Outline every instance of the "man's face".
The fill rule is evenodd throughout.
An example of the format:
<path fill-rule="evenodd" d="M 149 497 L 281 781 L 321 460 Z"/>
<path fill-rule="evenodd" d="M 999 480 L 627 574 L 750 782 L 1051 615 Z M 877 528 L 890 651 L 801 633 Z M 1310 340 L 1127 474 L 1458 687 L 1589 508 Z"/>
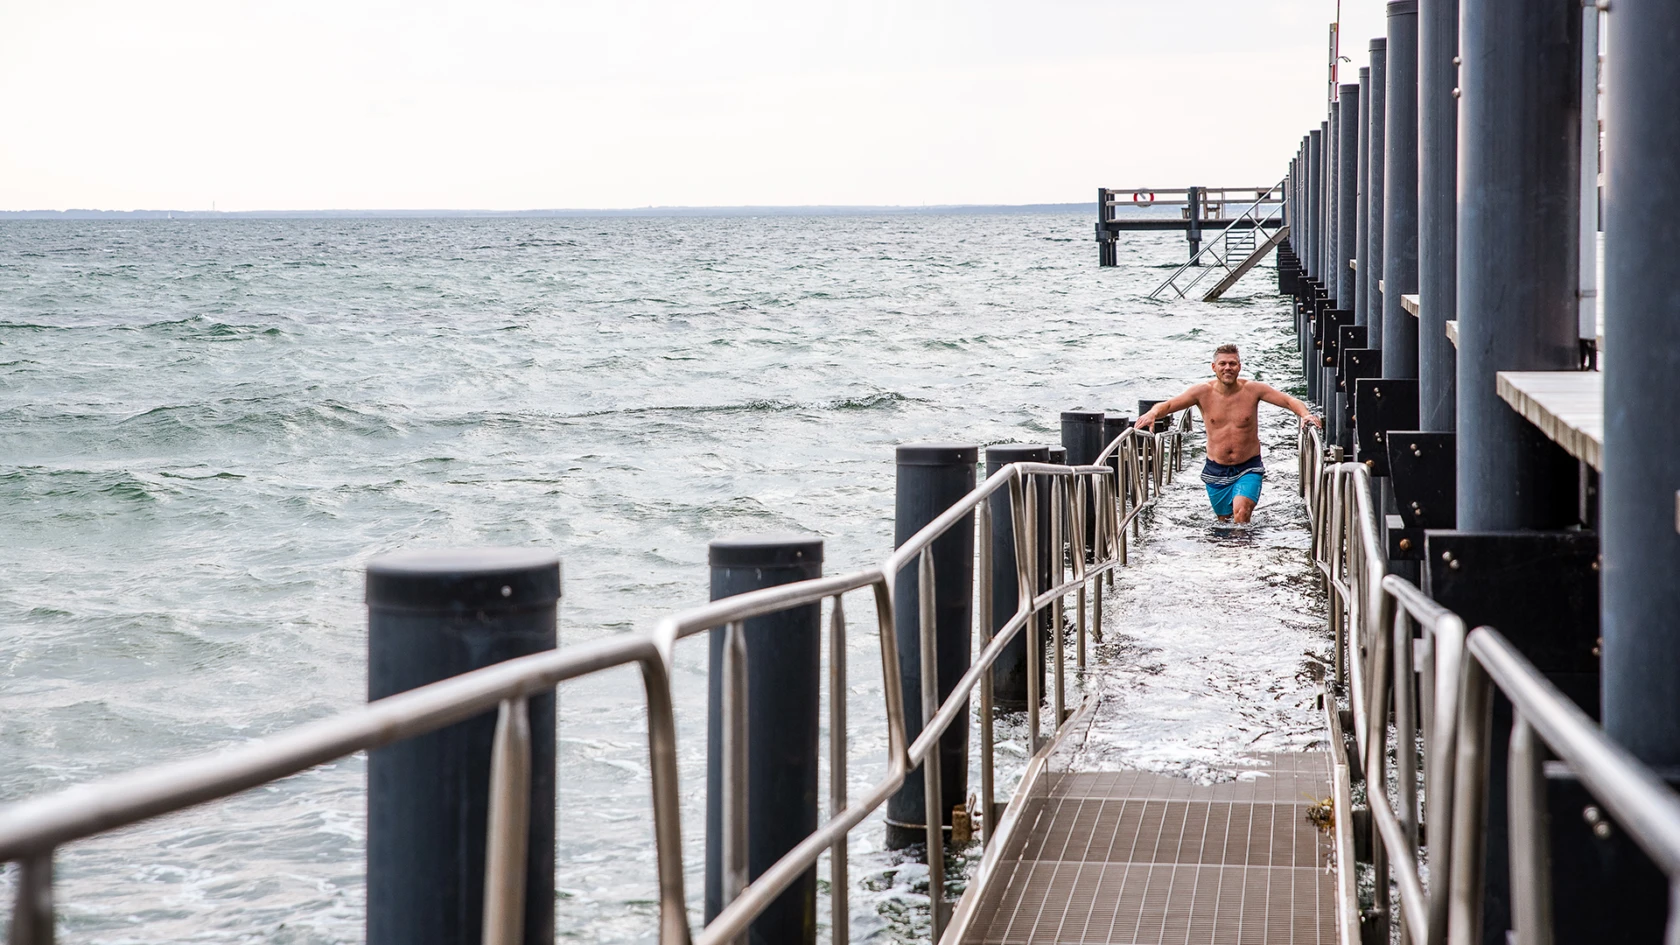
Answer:
<path fill-rule="evenodd" d="M 1241 370 L 1240 358 L 1234 354 L 1219 354 L 1212 363 L 1213 372 L 1220 381 L 1227 384 L 1232 383 L 1238 378 Z"/>

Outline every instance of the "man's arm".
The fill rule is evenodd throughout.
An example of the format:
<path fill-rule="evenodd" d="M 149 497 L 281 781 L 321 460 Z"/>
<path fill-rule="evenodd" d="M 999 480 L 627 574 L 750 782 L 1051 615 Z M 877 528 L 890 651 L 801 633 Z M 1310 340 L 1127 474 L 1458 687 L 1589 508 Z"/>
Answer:
<path fill-rule="evenodd" d="M 1206 384 L 1196 384 L 1169 400 L 1159 403 L 1137 418 L 1135 425 L 1147 431 L 1152 429 L 1153 422 L 1164 414 L 1171 414 L 1197 404 L 1202 390 Z"/>
<path fill-rule="evenodd" d="M 1305 403 L 1270 386 L 1259 382 L 1249 382 L 1259 389 L 1260 399 L 1267 403 L 1286 408 L 1296 414 L 1303 423 L 1310 423 L 1322 430 L 1322 424 L 1319 418 L 1311 413 L 1310 409 Z"/>

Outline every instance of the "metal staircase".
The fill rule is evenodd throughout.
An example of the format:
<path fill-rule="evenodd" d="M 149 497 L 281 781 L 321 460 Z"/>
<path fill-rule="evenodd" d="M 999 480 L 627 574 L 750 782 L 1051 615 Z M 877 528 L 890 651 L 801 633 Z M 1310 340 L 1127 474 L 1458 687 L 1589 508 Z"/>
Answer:
<path fill-rule="evenodd" d="M 1263 193 L 1216 236 L 1205 244 L 1188 262 L 1180 266 L 1148 296 L 1158 300 L 1170 289 L 1181 300 L 1210 275 L 1219 274 L 1218 283 L 1203 296 L 1203 301 L 1216 301 L 1287 235 L 1287 227 L 1279 226 L 1283 205 L 1271 202 L 1284 185 L 1281 181 Z M 1274 231 L 1263 242 L 1258 235 L 1259 230 L 1275 226 Z"/>

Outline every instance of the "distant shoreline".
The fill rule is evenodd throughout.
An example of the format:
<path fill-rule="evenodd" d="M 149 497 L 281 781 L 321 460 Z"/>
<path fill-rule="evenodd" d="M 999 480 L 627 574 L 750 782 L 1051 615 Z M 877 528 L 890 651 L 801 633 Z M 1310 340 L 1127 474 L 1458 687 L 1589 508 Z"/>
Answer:
<path fill-rule="evenodd" d="M 546 209 L 506 211 L 488 210 L 257 210 L 247 211 L 143 210 L 121 211 L 84 209 L 0 211 L 0 220 L 163 220 L 272 219 L 554 218 L 639 218 L 758 217 L 1004 214 L 1091 212 L 1095 202 L 1009 205 L 861 206 L 790 206 L 658 207 L 615 209 Z"/>

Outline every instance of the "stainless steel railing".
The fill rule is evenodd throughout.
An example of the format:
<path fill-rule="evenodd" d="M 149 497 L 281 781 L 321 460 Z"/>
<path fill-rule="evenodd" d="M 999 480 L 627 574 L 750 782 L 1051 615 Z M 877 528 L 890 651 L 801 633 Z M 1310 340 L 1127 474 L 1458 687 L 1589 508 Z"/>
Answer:
<path fill-rule="evenodd" d="M 1673 887 L 1666 941 L 1680 943 L 1680 795 L 1616 743 L 1494 629 L 1482 626 L 1466 634 L 1465 622 L 1398 576 L 1387 574 L 1369 474 L 1362 464 L 1340 462 L 1340 449 L 1325 449 L 1316 429 L 1301 434 L 1302 494 L 1307 497 L 1313 534 L 1312 559 L 1325 578 L 1335 650 L 1333 679 L 1347 696 L 1370 805 L 1372 862 L 1376 875 L 1369 918 L 1380 924 L 1376 940 L 1386 940 L 1391 915 L 1397 915 L 1401 942 L 1470 945 L 1481 936 L 1482 876 L 1492 697 L 1496 687 L 1514 707 L 1509 766 L 1511 899 L 1517 943 L 1550 945 L 1551 905 L 1542 764 L 1548 753 L 1565 764 L 1665 874 Z M 1393 913 L 1390 883 L 1400 895 L 1399 913 Z M 1420 754 L 1424 791 L 1418 794 Z"/>
<path fill-rule="evenodd" d="M 630 663 L 641 668 L 646 705 L 662 944 L 691 942 L 684 885 L 671 665 L 677 641 L 714 630 L 724 633 L 723 768 L 725 908 L 691 940 L 704 945 L 740 940 L 752 920 L 798 877 L 830 850 L 834 942 L 848 940 L 847 835 L 899 788 L 914 765 L 924 766 L 925 798 L 940 798 L 939 742 L 979 688 L 983 812 L 995 811 L 991 667 L 1011 640 L 1047 609 L 1053 616 L 1053 733 L 1067 722 L 1063 618 L 1067 596 L 1076 597 L 1076 665 L 1086 666 L 1088 602 L 1095 635 L 1101 634 L 1103 583 L 1127 558 L 1126 530 L 1140 535 L 1140 517 L 1183 461 L 1188 411 L 1176 427 L 1159 435 L 1128 428 L 1089 467 L 1018 463 L 1000 470 L 893 552 L 882 564 L 852 573 L 767 588 L 682 611 L 661 620 L 651 632 L 625 635 L 512 660 L 396 695 L 229 750 L 112 777 L 0 808 L 0 861 L 20 864 L 9 940 L 15 945 L 49 945 L 54 940 L 53 859 L 56 847 L 229 795 L 347 756 L 434 731 L 495 709 L 482 940 L 489 945 L 520 941 L 531 756 L 526 701 L 568 680 Z M 829 600 L 830 810 L 826 821 L 757 878 L 748 882 L 744 674 L 746 619 Z M 981 651 L 942 704 L 937 697 L 937 673 L 923 673 L 922 733 L 908 745 L 893 618 L 892 581 L 907 566 L 919 568 L 920 647 L 924 666 L 935 666 L 933 541 L 972 514 L 976 519 Z M 874 595 L 888 737 L 888 773 L 854 802 L 848 798 L 844 595 L 866 589 Z M 992 634 L 989 497 L 1006 488 L 1010 496 L 1020 608 Z M 933 941 L 940 940 L 945 911 L 941 811 L 927 816 Z M 1028 633 L 1028 732 L 1034 753 L 1043 745 L 1037 666 L 1044 657 L 1038 633 Z M 1037 535 L 1040 480 L 1050 486 L 1050 535 Z M 1051 544 L 1054 574 L 1038 575 L 1040 541 Z M 982 818 L 982 844 L 989 844 L 996 825 Z M 1092 548 L 1085 548 L 1086 519 L 1092 519 Z"/>
<path fill-rule="evenodd" d="M 1284 203 L 1281 194 L 1286 181 L 1280 181 L 1263 191 L 1255 190 L 1259 198 L 1250 204 L 1222 230 L 1198 250 L 1190 260 L 1176 268 L 1168 278 L 1148 295 L 1151 300 L 1158 299 L 1170 287 L 1181 300 L 1216 267 L 1228 275 L 1234 272 L 1237 261 L 1233 260 L 1233 236 L 1241 227 L 1243 232 L 1255 232 L 1278 223 L 1284 210 Z M 1192 268 L 1199 268 L 1197 275 L 1181 288 L 1176 281 Z M 1261 208 L 1268 205 L 1272 207 L 1263 217 L 1260 213 Z M 1203 257 L 1213 262 L 1209 267 Z"/>

